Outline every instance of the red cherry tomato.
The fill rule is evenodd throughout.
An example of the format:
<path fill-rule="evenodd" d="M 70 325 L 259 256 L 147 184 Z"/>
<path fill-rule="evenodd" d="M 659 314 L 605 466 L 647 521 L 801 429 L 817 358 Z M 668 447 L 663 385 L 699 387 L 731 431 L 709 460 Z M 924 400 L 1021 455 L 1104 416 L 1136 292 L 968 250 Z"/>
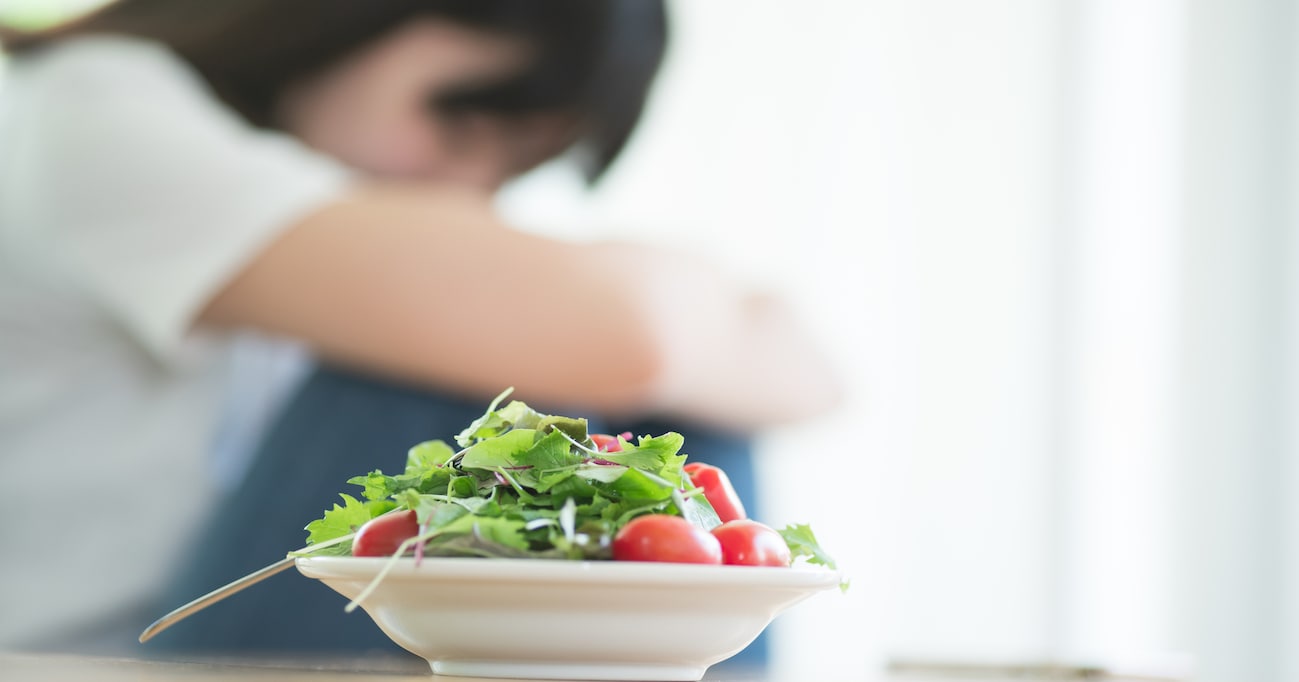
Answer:
<path fill-rule="evenodd" d="M 767 566 L 789 566 L 791 561 L 791 553 L 783 537 L 775 530 L 756 521 L 741 519 L 727 522 L 713 529 L 712 534 L 719 542 L 722 548 L 723 562 L 728 565 Z"/>
<path fill-rule="evenodd" d="M 717 467 L 702 463 L 689 463 L 683 468 L 695 486 L 703 489 L 705 497 L 716 512 L 723 523 L 734 520 L 748 518 L 743 505 L 725 472 Z"/>
<path fill-rule="evenodd" d="M 588 435 L 596 446 L 597 450 L 603 452 L 619 452 L 623 449 L 618 439 L 620 437 L 626 441 L 630 441 L 632 437 L 631 432 L 624 432 L 618 436 L 594 433 Z"/>
<path fill-rule="evenodd" d="M 615 536 L 612 547 L 614 560 L 635 561 L 717 564 L 722 563 L 722 550 L 719 541 L 711 534 L 693 525 L 681 517 L 663 514 L 652 514 L 635 518 L 624 526 Z"/>
<path fill-rule="evenodd" d="M 362 526 L 353 540 L 352 547 L 352 556 L 391 556 L 403 541 L 419 534 L 419 530 L 416 513 L 412 510 L 376 517 Z"/>

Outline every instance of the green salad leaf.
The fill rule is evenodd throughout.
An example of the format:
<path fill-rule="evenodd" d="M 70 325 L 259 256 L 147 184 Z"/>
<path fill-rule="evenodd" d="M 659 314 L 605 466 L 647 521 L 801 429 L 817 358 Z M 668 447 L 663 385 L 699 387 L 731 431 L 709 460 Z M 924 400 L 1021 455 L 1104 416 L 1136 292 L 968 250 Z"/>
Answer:
<path fill-rule="evenodd" d="M 612 558 L 612 539 L 620 528 L 642 514 L 677 514 L 705 531 L 722 523 L 704 494 L 685 473 L 684 437 L 676 433 L 640 436 L 631 441 L 618 436 L 616 452 L 601 450 L 589 435 L 586 419 L 541 414 L 517 399 L 504 404 L 509 390 L 494 399 L 486 412 L 455 437 L 459 450 L 437 439 L 410 447 L 403 472 L 392 476 L 377 470 L 347 480 L 361 489 L 361 499 L 342 493 L 342 502 L 308 525 L 307 553 L 349 555 L 352 534 L 371 519 L 388 512 L 414 510 L 420 533 L 397 551 L 429 556 L 598 560 Z M 791 526 L 781 532 L 794 556 L 834 569 L 834 562 L 820 547 L 808 526 Z"/>
<path fill-rule="evenodd" d="M 388 500 L 371 500 L 362 502 L 347 494 L 339 494 L 344 501 L 344 506 L 335 504 L 331 510 L 326 511 L 323 517 L 308 524 L 305 529 L 309 532 L 307 544 L 312 545 L 318 544 L 354 533 L 362 526 L 373 518 L 396 508 L 396 504 Z M 350 546 L 341 544 L 324 553 L 347 554 Z"/>
<path fill-rule="evenodd" d="M 406 474 L 418 473 L 438 469 L 453 457 L 455 453 L 447 444 L 439 440 L 431 440 L 413 446 L 408 452 L 406 467 Z"/>
<path fill-rule="evenodd" d="M 837 565 L 833 559 L 819 544 L 810 526 L 803 524 L 792 524 L 779 531 L 789 547 L 794 558 L 806 556 L 808 563 L 826 566 L 831 569 L 836 569 Z"/>

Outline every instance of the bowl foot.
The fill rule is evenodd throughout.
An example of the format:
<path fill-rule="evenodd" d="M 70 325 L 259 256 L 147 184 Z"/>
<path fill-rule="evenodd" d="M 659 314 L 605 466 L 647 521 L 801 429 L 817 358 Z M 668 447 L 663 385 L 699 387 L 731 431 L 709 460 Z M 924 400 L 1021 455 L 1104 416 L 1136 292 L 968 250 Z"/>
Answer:
<path fill-rule="evenodd" d="M 508 678 L 558 680 L 632 680 L 672 682 L 694 682 L 701 679 L 706 671 L 707 666 L 672 665 L 628 663 L 545 662 L 437 660 L 429 662 L 434 674 L 469 677 Z"/>

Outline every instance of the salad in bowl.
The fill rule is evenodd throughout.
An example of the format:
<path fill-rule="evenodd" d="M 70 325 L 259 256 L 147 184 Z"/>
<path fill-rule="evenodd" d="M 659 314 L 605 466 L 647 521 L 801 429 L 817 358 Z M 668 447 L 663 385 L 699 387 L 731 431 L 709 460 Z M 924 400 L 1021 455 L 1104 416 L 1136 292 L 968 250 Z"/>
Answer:
<path fill-rule="evenodd" d="M 251 585 L 263 574 L 292 566 L 349 598 L 345 610 L 363 609 L 398 644 L 429 661 L 434 673 L 466 676 L 559 679 L 698 680 L 709 666 L 735 654 L 758 636 L 779 612 L 818 591 L 847 584 L 807 524 L 775 529 L 750 518 L 722 469 L 688 459 L 680 434 L 643 435 L 590 433 L 585 419 L 543 414 L 517 400 L 506 403 L 507 390 L 449 443 L 435 439 L 410 447 L 404 470 L 390 474 L 376 470 L 348 479 L 357 488 L 307 526 L 307 544 L 280 563 L 241 580 Z M 199 609 L 241 587 L 183 606 L 150 628 L 156 631 Z"/>

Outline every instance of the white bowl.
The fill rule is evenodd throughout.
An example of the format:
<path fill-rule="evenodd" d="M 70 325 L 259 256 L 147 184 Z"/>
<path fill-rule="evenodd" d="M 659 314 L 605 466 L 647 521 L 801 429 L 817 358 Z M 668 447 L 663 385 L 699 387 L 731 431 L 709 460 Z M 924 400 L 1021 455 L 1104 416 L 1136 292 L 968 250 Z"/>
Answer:
<path fill-rule="evenodd" d="M 434 673 L 457 676 L 585 680 L 699 680 L 709 666 L 733 655 L 753 641 L 778 613 L 817 592 L 839 585 L 839 573 L 814 567 L 751 567 L 629 562 L 584 562 L 514 559 L 426 558 L 417 566 L 414 559 L 403 557 L 362 605 L 381 629 L 400 646 L 428 660 Z M 386 563 L 387 558 L 303 557 L 296 560 L 300 573 L 319 580 L 348 598 L 355 598 Z"/>

